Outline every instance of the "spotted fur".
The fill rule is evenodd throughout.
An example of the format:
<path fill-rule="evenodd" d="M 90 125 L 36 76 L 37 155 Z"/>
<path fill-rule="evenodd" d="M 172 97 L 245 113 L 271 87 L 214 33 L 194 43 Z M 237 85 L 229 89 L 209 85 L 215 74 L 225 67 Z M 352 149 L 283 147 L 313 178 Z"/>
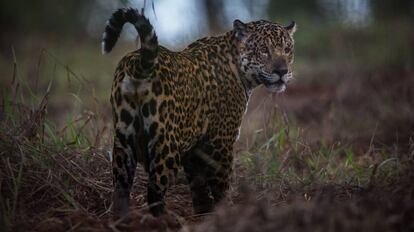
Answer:
<path fill-rule="evenodd" d="M 114 13 L 105 30 L 103 41 L 104 51 L 109 52 L 115 44 L 124 23 L 128 22 L 134 25 L 140 36 L 141 48 L 128 54 L 120 61 L 116 70 L 112 87 L 111 100 L 115 133 L 113 153 L 113 169 L 114 191 L 113 198 L 114 210 L 117 215 L 125 215 L 128 209 L 130 192 L 137 163 L 141 163 L 148 173 L 147 200 L 153 214 L 158 215 L 164 212 L 165 203 L 163 199 L 169 184 L 182 166 L 190 184 L 195 214 L 211 211 L 214 205 L 222 199 L 229 186 L 233 157 L 233 144 L 238 136 L 240 124 L 252 89 L 263 83 L 270 91 L 283 91 L 291 76 L 290 65 L 293 61 L 293 34 L 295 30 L 295 23 L 286 27 L 263 20 L 245 24 L 238 20 L 234 22 L 233 30 L 218 36 L 204 38 L 196 41 L 180 52 L 173 52 L 159 45 L 154 30 L 147 18 L 134 9 L 120 9 Z"/>

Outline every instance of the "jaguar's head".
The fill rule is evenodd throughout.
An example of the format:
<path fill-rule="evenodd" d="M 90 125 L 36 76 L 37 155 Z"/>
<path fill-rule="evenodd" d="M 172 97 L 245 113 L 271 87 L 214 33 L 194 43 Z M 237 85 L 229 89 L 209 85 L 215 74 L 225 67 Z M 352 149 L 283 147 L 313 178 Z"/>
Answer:
<path fill-rule="evenodd" d="M 280 92 L 286 90 L 286 85 L 292 77 L 291 63 L 293 63 L 294 51 L 294 41 L 293 36 L 296 30 L 296 25 L 293 21 L 289 26 L 284 26 L 274 23 L 262 20 L 248 23 L 244 23 L 239 20 L 235 20 L 233 24 L 237 50 L 240 57 L 240 69 L 249 85 L 252 87 L 262 84 L 266 86 L 269 91 L 276 92 Z"/>

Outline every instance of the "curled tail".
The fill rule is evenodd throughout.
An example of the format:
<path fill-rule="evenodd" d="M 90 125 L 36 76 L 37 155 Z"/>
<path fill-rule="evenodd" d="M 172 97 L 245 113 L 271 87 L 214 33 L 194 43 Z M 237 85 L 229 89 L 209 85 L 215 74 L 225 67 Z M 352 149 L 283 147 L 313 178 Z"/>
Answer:
<path fill-rule="evenodd" d="M 128 8 L 126 9 L 119 9 L 112 14 L 111 18 L 107 22 L 103 36 L 102 41 L 102 54 L 108 53 L 111 51 L 119 37 L 122 30 L 123 25 L 128 22 L 134 25 L 139 35 L 141 44 L 141 65 L 142 71 L 152 71 L 156 63 L 158 55 L 158 40 L 152 25 L 149 21 L 143 14 L 139 13 L 137 9 Z"/>

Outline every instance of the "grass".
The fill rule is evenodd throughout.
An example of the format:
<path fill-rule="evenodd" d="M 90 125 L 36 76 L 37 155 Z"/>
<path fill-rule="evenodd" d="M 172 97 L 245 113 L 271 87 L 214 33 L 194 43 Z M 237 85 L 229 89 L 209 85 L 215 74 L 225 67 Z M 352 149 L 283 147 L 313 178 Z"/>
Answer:
<path fill-rule="evenodd" d="M 99 145 L 97 131 L 91 128 L 102 123 L 92 111 L 85 109 L 75 117 L 70 114 L 65 114 L 65 126 L 60 126 L 48 116 L 49 102 L 54 96 L 52 92 L 54 76 L 43 93 L 35 93 L 31 88 L 26 79 L 17 74 L 13 74 L 14 79 L 7 90 L 3 92 L 1 112 L 2 121 L 0 134 L 1 160 L 0 182 L 1 196 L 0 203 L 2 215 L 0 226 L 7 231 L 13 228 L 29 224 L 53 214 L 60 213 L 66 213 L 80 210 L 88 213 L 99 214 L 105 212 L 108 207 L 108 196 L 111 188 L 110 165 L 105 153 Z M 76 78 L 76 74 L 67 65 L 65 69 L 69 78 Z M 81 204 L 88 201 L 93 201 L 94 207 L 88 208 L 91 203 Z M 99 132 L 102 136 L 103 129 L 100 125 Z M 24 223 L 16 224 L 17 220 L 23 220 Z M 56 65 L 65 66 L 57 60 Z M 103 141 L 105 137 L 101 136 L 99 140 Z M 86 85 L 89 83 L 82 83 L 78 86 Z M 80 98 L 72 94 L 76 100 Z M 95 172 L 101 173 L 98 177 Z M 77 104 L 83 104 L 79 100 Z M 17 72 L 17 61 L 15 67 Z"/>
<path fill-rule="evenodd" d="M 241 172 L 236 174 L 236 187 L 241 182 L 255 183 L 257 188 L 262 190 L 271 186 L 275 183 L 286 182 L 290 184 L 295 184 L 305 187 L 311 185 L 317 186 L 332 183 L 343 185 L 353 185 L 361 187 L 366 187 L 372 184 L 372 181 L 379 179 L 386 181 L 385 175 L 393 176 L 393 171 L 398 172 L 398 168 L 407 160 L 412 159 L 413 149 L 407 152 L 412 155 L 402 156 L 394 153 L 384 147 L 380 148 L 376 148 L 372 140 L 366 151 L 358 151 L 353 149 L 351 144 L 342 144 L 341 142 L 331 143 L 321 142 L 317 144 L 310 144 L 304 141 L 305 135 L 301 133 L 301 129 L 294 125 L 290 125 L 288 121 L 283 123 L 275 123 L 271 135 L 260 138 L 256 135 L 252 136 L 258 141 L 254 141 L 252 147 L 245 151 L 240 153 L 237 162 L 237 170 Z M 276 121 L 281 119 L 282 115 L 277 115 L 272 119 Z"/>

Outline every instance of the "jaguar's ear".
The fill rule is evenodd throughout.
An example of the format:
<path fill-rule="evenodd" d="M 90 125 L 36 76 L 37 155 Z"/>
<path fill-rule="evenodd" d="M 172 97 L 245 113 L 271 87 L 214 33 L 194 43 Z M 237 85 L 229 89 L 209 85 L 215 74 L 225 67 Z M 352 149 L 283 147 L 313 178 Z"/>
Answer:
<path fill-rule="evenodd" d="M 247 25 L 245 24 L 241 21 L 237 19 L 233 22 L 233 30 L 234 28 L 236 38 L 241 41 L 245 38 L 246 38 L 247 34 Z"/>
<path fill-rule="evenodd" d="M 295 21 L 292 21 L 289 25 L 284 27 L 288 32 L 292 37 L 293 35 L 296 31 L 297 27 Z"/>

